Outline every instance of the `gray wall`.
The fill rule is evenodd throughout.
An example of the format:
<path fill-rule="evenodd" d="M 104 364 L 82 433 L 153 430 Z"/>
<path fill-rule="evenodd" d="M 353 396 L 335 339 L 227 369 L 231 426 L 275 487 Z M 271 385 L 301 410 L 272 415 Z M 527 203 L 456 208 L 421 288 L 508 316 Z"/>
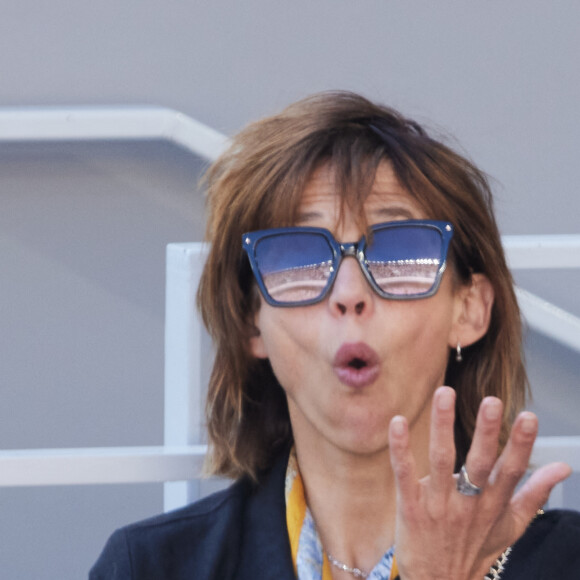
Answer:
<path fill-rule="evenodd" d="M 579 233 L 578 168 L 580 71 L 580 4 L 572 0 L 551 3 L 529 0 L 497 2 L 346 0 L 213 2 L 101 1 L 56 0 L 47 4 L 0 0 L 0 105 L 151 104 L 173 107 L 227 134 L 307 93 L 334 88 L 352 89 L 395 106 L 454 135 L 463 148 L 495 179 L 498 217 L 504 234 Z M 9 448 L 161 444 L 162 438 L 164 247 L 168 242 L 200 240 L 203 228 L 203 203 L 195 185 L 204 165 L 176 147 L 160 143 L 28 145 L 0 145 L 0 321 L 0 447 Z M 112 528 L 162 510 L 160 485 L 0 490 L 0 577 L 10 579 L 63 579 L 84 577 Z M 526 341 L 530 372 L 543 434 L 579 434 L 576 417 L 580 402 L 578 355 L 532 332 Z M 579 272 L 519 273 L 521 285 L 580 316 Z M 577 480 L 566 495 L 567 503 L 580 507 Z"/>

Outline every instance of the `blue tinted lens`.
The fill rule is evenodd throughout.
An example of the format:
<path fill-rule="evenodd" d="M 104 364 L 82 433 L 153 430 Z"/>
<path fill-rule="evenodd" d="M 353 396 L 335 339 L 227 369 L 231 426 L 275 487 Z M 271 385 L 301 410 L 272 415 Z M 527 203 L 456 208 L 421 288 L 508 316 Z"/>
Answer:
<path fill-rule="evenodd" d="M 443 240 L 440 232 L 436 228 L 400 225 L 374 230 L 372 244 L 366 249 L 367 267 L 372 277 L 381 290 L 387 294 L 399 296 L 408 295 L 421 295 L 429 292 L 435 283 L 442 259 Z"/>
<path fill-rule="evenodd" d="M 322 234 L 301 232 L 299 233 L 283 233 L 265 237 L 258 241 L 255 248 L 256 261 L 265 287 L 269 295 L 275 300 L 281 303 L 304 302 L 318 298 L 324 291 L 332 271 L 333 253 L 331 246 Z"/>

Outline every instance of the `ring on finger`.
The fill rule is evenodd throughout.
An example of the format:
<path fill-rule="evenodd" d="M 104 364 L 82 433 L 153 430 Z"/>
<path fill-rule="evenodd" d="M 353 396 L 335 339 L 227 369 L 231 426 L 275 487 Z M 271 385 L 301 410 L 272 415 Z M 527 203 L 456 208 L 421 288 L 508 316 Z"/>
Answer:
<path fill-rule="evenodd" d="M 463 464 L 460 470 L 456 485 L 457 491 L 463 495 L 468 496 L 475 496 L 481 494 L 483 488 L 476 485 L 471 482 L 469 478 L 465 464 Z"/>

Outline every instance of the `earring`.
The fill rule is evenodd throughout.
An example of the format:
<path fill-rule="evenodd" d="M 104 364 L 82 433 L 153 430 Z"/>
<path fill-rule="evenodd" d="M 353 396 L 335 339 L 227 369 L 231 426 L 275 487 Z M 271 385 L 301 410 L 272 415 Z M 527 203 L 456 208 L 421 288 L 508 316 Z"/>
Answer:
<path fill-rule="evenodd" d="M 458 341 L 456 349 L 456 355 L 455 359 L 457 363 L 462 362 L 463 359 L 461 351 L 461 346 L 459 342 L 460 341 Z"/>

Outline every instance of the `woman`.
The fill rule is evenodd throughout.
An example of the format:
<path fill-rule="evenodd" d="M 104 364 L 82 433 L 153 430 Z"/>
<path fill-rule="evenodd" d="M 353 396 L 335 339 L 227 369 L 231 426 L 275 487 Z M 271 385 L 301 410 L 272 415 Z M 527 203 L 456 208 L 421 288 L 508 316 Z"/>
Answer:
<path fill-rule="evenodd" d="M 484 175 L 476 167 L 397 112 L 348 92 L 317 94 L 243 130 L 207 174 L 210 252 L 197 296 L 204 320 L 215 341 L 216 355 L 207 401 L 211 472 L 237 479 L 231 488 L 183 509 L 115 532 L 92 571 L 91 578 L 308 579 L 400 579 L 579 578 L 580 517 L 572 512 L 540 512 L 553 486 L 570 475 L 569 466 L 558 462 L 537 470 L 516 493 L 514 488 L 526 470 L 537 430 L 537 419 L 531 412 L 522 412 L 527 386 L 522 360 L 519 312 L 492 210 L 491 195 Z"/>

